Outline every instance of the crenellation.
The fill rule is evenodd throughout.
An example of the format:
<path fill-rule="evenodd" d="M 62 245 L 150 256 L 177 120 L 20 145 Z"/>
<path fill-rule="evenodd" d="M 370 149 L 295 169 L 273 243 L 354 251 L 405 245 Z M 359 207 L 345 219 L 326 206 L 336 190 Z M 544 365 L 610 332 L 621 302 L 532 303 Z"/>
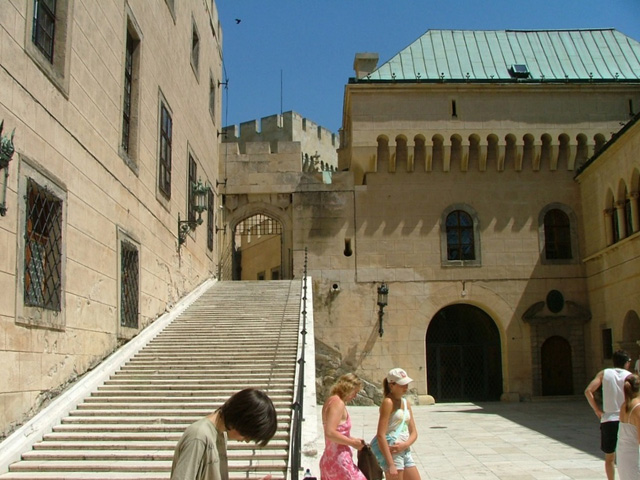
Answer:
<path fill-rule="evenodd" d="M 322 160 L 326 170 L 337 170 L 337 138 L 336 134 L 293 111 L 269 116 L 254 120 L 241 123 L 239 129 L 239 135 L 237 126 L 228 126 L 223 128 L 223 142 L 237 142 L 240 146 L 240 150 L 244 152 L 245 144 L 252 142 L 270 142 L 272 151 L 278 151 L 278 142 L 299 142 L 303 158 L 313 158 L 318 159 L 318 165 Z"/>

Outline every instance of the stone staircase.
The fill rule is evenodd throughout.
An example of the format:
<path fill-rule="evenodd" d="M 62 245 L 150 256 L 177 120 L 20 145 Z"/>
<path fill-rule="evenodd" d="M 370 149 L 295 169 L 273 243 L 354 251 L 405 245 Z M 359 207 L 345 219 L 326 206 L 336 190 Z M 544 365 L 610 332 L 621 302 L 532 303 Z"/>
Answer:
<path fill-rule="evenodd" d="M 301 294 L 301 281 L 217 282 L 86 399 L 16 463 L 11 465 L 8 473 L 0 476 L 0 480 L 83 479 L 168 479 L 175 445 L 188 425 L 215 410 L 233 393 L 246 387 L 256 387 L 265 390 L 273 400 L 278 413 L 278 432 L 266 447 L 230 441 L 228 445 L 230 477 L 234 479 L 260 479 L 270 473 L 274 480 L 287 478 L 289 438 L 297 355 Z"/>

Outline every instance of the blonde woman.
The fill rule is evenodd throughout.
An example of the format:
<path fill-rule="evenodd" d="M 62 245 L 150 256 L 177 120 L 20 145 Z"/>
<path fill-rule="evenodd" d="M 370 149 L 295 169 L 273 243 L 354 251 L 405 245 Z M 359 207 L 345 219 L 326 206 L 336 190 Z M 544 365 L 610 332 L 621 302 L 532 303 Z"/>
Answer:
<path fill-rule="evenodd" d="M 640 408 L 636 408 L 640 403 L 640 377 L 636 374 L 631 374 L 626 377 L 624 381 L 624 393 L 625 399 L 620 411 L 620 419 L 616 452 L 616 460 L 619 476 L 621 480 L 640 480 L 639 454 L 640 434 Z"/>
<path fill-rule="evenodd" d="M 412 380 L 402 368 L 395 368 L 389 371 L 383 382 L 384 398 L 380 407 L 380 413 L 376 437 L 380 457 L 378 458 L 380 465 L 385 472 L 385 480 L 420 480 L 420 475 L 412 456 L 410 447 L 417 439 L 417 432 L 410 404 L 404 397 Z"/>
<path fill-rule="evenodd" d="M 350 436 L 351 422 L 346 406 L 347 403 L 354 399 L 363 386 L 361 382 L 355 374 L 345 374 L 339 378 L 332 387 L 329 398 L 325 401 L 322 411 L 322 417 L 325 440 L 325 449 L 320 462 L 321 480 L 367 480 L 363 474 L 354 463 L 351 448 L 359 450 L 364 446 L 364 440 Z"/>

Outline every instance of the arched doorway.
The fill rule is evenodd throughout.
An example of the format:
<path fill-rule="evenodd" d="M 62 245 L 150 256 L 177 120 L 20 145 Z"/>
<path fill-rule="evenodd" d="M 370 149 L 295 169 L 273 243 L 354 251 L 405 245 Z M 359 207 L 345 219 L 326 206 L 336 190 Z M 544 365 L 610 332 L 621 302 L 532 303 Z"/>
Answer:
<path fill-rule="evenodd" d="M 542 395 L 573 395 L 573 373 L 571 349 L 570 343 L 564 338 L 560 336 L 552 336 L 545 341 L 541 347 L 541 369 Z"/>
<path fill-rule="evenodd" d="M 459 304 L 443 308 L 433 318 L 428 327 L 426 338 L 427 372 L 428 392 L 438 401 L 486 401 L 499 400 L 502 393 L 502 374 L 500 334 L 492 318 L 481 309 L 471 305 Z"/>
<path fill-rule="evenodd" d="M 234 229 L 232 251 L 232 280 L 278 280 L 283 278 L 282 271 L 282 226 L 279 221 L 265 214 L 255 214 L 239 222 Z"/>

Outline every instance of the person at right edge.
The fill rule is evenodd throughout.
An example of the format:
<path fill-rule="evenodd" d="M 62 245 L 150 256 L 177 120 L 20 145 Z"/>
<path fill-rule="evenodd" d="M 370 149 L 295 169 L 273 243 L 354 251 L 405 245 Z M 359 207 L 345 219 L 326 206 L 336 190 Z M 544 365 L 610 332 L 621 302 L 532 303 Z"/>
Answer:
<path fill-rule="evenodd" d="M 590 406 L 600 420 L 601 440 L 601 449 L 605 455 L 605 471 L 608 480 L 615 480 L 615 454 L 618 432 L 620 410 L 624 402 L 624 384 L 626 377 L 632 373 L 628 370 L 631 360 L 627 352 L 618 349 L 612 356 L 613 368 L 606 368 L 597 373 L 584 392 Z M 595 398 L 595 392 L 602 386 L 602 409 Z"/>
<path fill-rule="evenodd" d="M 421 480 L 420 474 L 413 459 L 410 446 L 416 441 L 418 436 L 410 404 L 404 397 L 408 390 L 408 385 L 413 381 L 402 368 L 395 368 L 389 371 L 383 382 L 384 397 L 381 405 L 376 437 L 380 452 L 384 460 L 378 462 L 385 473 L 385 480 Z"/>

